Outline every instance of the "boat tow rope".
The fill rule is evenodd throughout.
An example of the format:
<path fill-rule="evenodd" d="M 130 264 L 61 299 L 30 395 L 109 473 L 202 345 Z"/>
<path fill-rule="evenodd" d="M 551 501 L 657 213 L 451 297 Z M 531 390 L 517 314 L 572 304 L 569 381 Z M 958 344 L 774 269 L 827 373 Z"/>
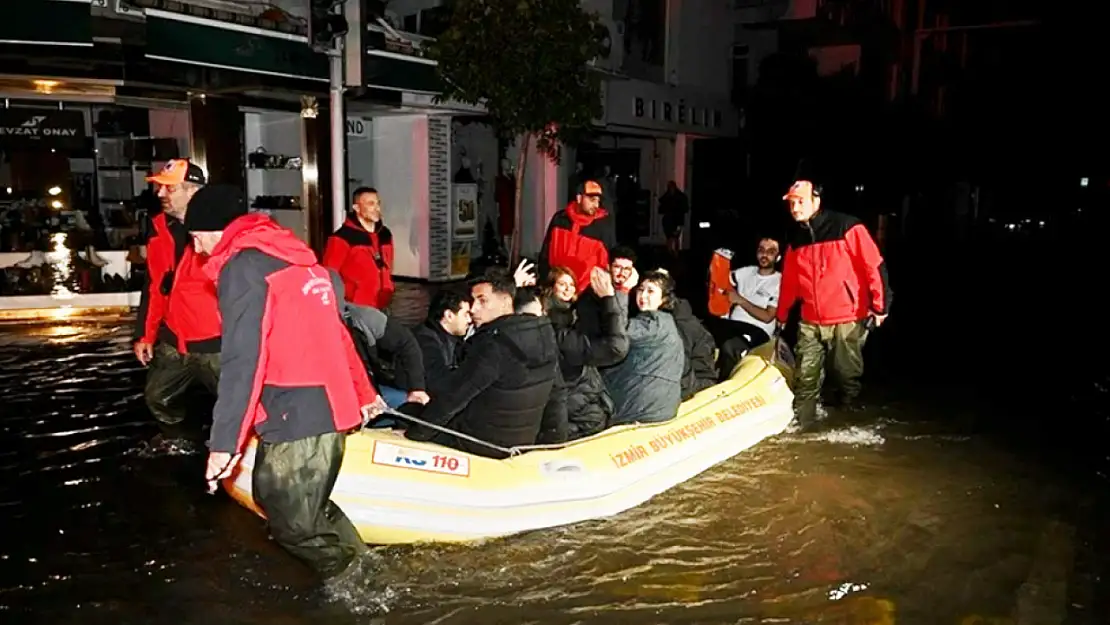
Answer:
<path fill-rule="evenodd" d="M 452 429 L 429 422 L 414 416 L 403 413 L 391 408 L 385 408 L 376 418 L 383 416 L 389 416 L 408 421 L 424 427 L 487 447 L 512 457 L 523 454 L 524 452 L 538 450 L 553 450 L 565 448 L 569 443 L 540 444 L 524 445 L 509 447 L 504 447 Z M 765 366 L 773 366 L 777 355 L 777 351 L 780 339 L 776 332 L 774 345 L 771 358 Z M 361 429 L 366 429 L 371 419 L 362 424 Z"/>
<path fill-rule="evenodd" d="M 429 422 L 414 416 L 403 413 L 391 408 L 387 408 L 381 412 L 379 416 L 389 416 L 408 421 L 418 425 L 490 448 L 512 457 L 522 454 L 527 451 L 549 449 L 560 449 L 566 446 L 566 443 L 556 444 L 537 444 L 508 447 L 504 447 L 452 429 Z M 361 428 L 366 429 L 366 423 Z"/>

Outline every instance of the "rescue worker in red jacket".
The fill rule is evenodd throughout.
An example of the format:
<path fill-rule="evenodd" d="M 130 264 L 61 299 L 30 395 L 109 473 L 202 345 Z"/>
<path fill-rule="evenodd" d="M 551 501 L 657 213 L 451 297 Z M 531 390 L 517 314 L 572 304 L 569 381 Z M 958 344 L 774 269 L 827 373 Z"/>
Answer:
<path fill-rule="evenodd" d="M 882 324 L 889 311 L 892 294 L 883 257 L 865 226 L 853 216 L 821 209 L 821 189 L 810 180 L 797 180 L 784 197 L 797 224 L 788 241 L 781 281 L 779 304 L 776 313 L 778 325 L 784 325 L 795 303 L 801 301 L 801 318 L 796 347 L 797 361 L 794 408 L 800 426 L 808 428 L 814 425 L 826 362 L 839 385 L 839 400 L 844 407 L 853 407 L 861 390 L 863 367 L 862 352 L 869 330 Z"/>
<path fill-rule="evenodd" d="M 597 266 L 607 270 L 609 266 L 609 249 L 615 245 L 614 231 L 609 213 L 601 206 L 602 188 L 598 182 L 589 180 L 584 182 L 574 200 L 553 216 L 547 230 L 538 261 L 537 276 L 548 276 L 551 267 L 559 266 L 568 268 L 573 272 L 580 296 L 589 287 L 591 271 Z"/>
<path fill-rule="evenodd" d="M 207 181 L 202 168 L 183 159 L 175 159 L 168 162 L 160 172 L 145 179 L 156 184 L 164 211 L 152 219 L 153 233 L 147 243 L 147 280 L 141 296 L 133 350 L 140 362 L 148 368 L 145 390 L 145 402 L 169 439 L 183 436 L 180 425 L 186 416 L 179 400 L 193 382 L 199 382 L 215 394 L 219 374 L 220 324 L 215 288 L 202 271 L 207 258 L 193 250 L 183 223 L 190 201 Z"/>
<path fill-rule="evenodd" d="M 615 246 L 615 229 L 612 218 L 601 203 L 604 188 L 595 180 L 587 180 L 582 183 L 574 200 L 554 215 L 548 227 L 537 264 L 537 276 L 549 276 L 551 267 L 566 267 L 574 275 L 578 293 L 576 308 L 578 319 L 577 329 L 588 338 L 602 335 L 602 318 L 603 308 L 600 300 L 589 288 L 591 272 L 594 268 L 599 267 L 608 271 L 610 261 L 609 250 Z"/>
<path fill-rule="evenodd" d="M 351 522 L 329 498 L 344 456 L 346 434 L 385 407 L 375 392 L 341 316 L 342 282 L 317 262 L 314 252 L 291 232 L 264 215 L 247 213 L 237 188 L 213 186 L 197 194 L 185 220 L 197 251 L 211 255 L 204 272 L 216 283 L 223 322 L 222 371 L 210 438 L 206 477 L 210 491 L 215 491 L 219 479 L 230 477 L 250 436 L 260 437 L 252 474 L 253 498 L 266 515 L 273 538 L 327 581 L 338 582 L 352 578 L 365 547 Z"/>
<path fill-rule="evenodd" d="M 355 304 L 387 310 L 391 302 L 395 291 L 392 275 L 394 249 L 391 230 L 383 224 L 380 197 L 376 189 L 367 186 L 354 190 L 352 211 L 343 225 L 327 241 L 322 263 L 325 267 L 336 270 L 343 279 L 347 300 Z"/>

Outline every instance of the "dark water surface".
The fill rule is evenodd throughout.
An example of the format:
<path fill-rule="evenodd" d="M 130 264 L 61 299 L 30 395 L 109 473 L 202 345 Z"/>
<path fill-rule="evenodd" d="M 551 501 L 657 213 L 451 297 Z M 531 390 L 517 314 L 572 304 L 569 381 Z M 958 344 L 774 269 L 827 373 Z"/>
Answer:
<path fill-rule="evenodd" d="M 147 446 L 155 431 L 141 401 L 143 372 L 130 353 L 127 319 L 97 319 L 0 328 L 0 604 L 0 623 L 236 623 L 268 625 L 323 623 L 709 623 L 1035 625 L 1108 622 L 1098 597 L 1104 551 L 1105 444 L 1067 447 L 1059 430 L 1086 422 L 1083 439 L 1103 433 L 1108 380 L 1096 370 L 1057 373 L 1064 359 L 1003 340 L 1023 324 L 982 326 L 976 343 L 953 343 L 931 315 L 906 316 L 870 345 L 869 410 L 851 416 L 831 414 L 829 431 L 811 436 L 784 434 L 617 518 L 467 546 L 379 549 L 378 578 L 352 609 L 324 598 L 302 567 L 269 541 L 261 521 L 226 497 L 203 494 L 202 456 Z M 931 287 L 901 292 L 906 310 L 938 297 Z M 956 296 L 942 281 L 944 304 Z"/>

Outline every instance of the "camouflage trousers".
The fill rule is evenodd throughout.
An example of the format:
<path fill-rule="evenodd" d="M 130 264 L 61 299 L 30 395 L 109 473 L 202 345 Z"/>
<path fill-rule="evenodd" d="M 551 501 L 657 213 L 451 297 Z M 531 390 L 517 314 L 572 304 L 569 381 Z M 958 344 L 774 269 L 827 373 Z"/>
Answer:
<path fill-rule="evenodd" d="M 831 325 L 818 325 L 802 321 L 799 328 L 795 352 L 797 363 L 795 373 L 794 396 L 794 411 L 802 427 L 808 427 L 816 421 L 816 410 L 827 370 L 837 387 L 839 401 L 848 405 L 856 399 L 862 388 L 861 381 L 864 365 L 862 352 L 868 333 L 864 322 L 854 322 Z"/>

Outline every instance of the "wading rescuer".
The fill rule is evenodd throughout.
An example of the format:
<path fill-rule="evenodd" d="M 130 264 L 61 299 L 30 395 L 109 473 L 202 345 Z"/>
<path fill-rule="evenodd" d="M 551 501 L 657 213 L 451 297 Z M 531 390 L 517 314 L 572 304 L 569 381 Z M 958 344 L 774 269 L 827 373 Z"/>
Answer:
<path fill-rule="evenodd" d="M 223 324 L 222 373 L 214 412 L 206 474 L 210 491 L 214 491 L 219 480 L 230 476 L 250 435 L 257 434 L 260 439 L 252 475 L 253 498 L 264 512 L 274 539 L 328 582 L 356 581 L 364 546 L 353 525 L 330 498 L 344 455 L 346 434 L 365 420 L 380 413 L 386 405 L 375 393 L 341 316 L 342 280 L 317 263 L 315 253 L 291 232 L 264 215 L 247 214 L 239 190 L 229 187 L 214 187 L 212 200 L 192 207 L 184 221 L 198 251 L 210 255 L 204 271 L 216 283 Z"/>
<path fill-rule="evenodd" d="M 794 392 L 794 409 L 801 428 L 811 427 L 816 422 L 816 410 L 827 360 L 834 377 L 839 384 L 839 400 L 842 407 L 853 408 L 860 392 L 863 369 L 862 352 L 869 330 L 882 324 L 888 313 L 892 295 L 883 257 L 865 226 L 857 219 L 848 215 L 821 209 L 821 188 L 806 180 L 797 180 L 782 198 L 788 202 L 791 215 L 797 224 L 788 241 L 781 281 L 779 304 L 776 313 L 778 325 L 784 325 L 794 304 L 801 300 L 801 318 L 795 350 L 797 369 Z"/>
<path fill-rule="evenodd" d="M 219 375 L 220 324 L 215 287 L 202 271 L 207 257 L 193 250 L 183 222 L 192 200 L 202 193 L 207 178 L 201 167 L 182 159 L 168 161 L 162 171 L 145 179 L 156 184 L 163 211 L 152 219 L 153 233 L 147 243 L 147 282 L 142 293 L 136 328 L 135 355 L 148 370 L 145 391 L 146 403 L 161 427 L 165 438 L 176 439 L 184 435 L 179 426 L 185 420 L 185 411 L 179 400 L 193 382 L 199 382 L 215 394 Z"/>

